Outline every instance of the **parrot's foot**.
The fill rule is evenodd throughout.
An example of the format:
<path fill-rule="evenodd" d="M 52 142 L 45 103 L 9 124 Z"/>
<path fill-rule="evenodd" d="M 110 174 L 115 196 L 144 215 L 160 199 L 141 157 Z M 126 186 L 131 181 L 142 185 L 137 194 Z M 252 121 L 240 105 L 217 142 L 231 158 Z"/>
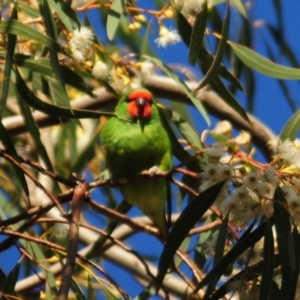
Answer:
<path fill-rule="evenodd" d="M 160 169 L 156 166 L 151 167 L 148 171 L 150 176 L 153 177 L 159 170 Z"/>

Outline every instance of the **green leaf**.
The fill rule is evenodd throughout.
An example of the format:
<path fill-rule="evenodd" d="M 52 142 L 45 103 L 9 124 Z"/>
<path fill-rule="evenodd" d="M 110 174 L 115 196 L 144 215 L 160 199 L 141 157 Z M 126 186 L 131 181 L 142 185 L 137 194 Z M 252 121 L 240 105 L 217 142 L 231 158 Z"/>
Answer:
<path fill-rule="evenodd" d="M 6 106 L 6 103 L 10 85 L 11 74 L 13 58 L 16 44 L 16 39 L 17 39 L 16 35 L 8 34 L 6 51 L 5 60 L 4 70 L 3 75 L 2 74 L 3 78 L 1 85 L 0 96 L 0 117 Z M 10 18 L 10 21 L 16 19 L 17 19 L 17 7 L 16 3 L 15 3 L 12 10 Z"/>
<path fill-rule="evenodd" d="M 162 70 L 171 78 L 176 81 L 183 90 L 187 95 L 191 101 L 198 110 L 203 117 L 207 123 L 209 125 L 210 125 L 210 121 L 209 117 L 199 99 L 194 96 L 189 88 L 185 83 L 184 81 L 180 79 L 178 75 L 160 60 L 152 57 L 147 56 L 143 56 L 146 58 L 152 61 Z"/>
<path fill-rule="evenodd" d="M 204 77 L 199 84 L 193 91 L 194 92 L 202 88 L 207 84 L 210 82 L 217 72 L 221 62 L 223 56 L 225 52 L 227 39 L 228 35 L 230 20 L 230 10 L 229 3 L 227 3 L 227 8 L 222 30 L 221 35 L 220 41 L 217 50 L 216 55 L 211 65 L 206 73 Z"/>
<path fill-rule="evenodd" d="M 30 58 L 32 57 L 20 54 L 16 54 L 14 58 L 14 62 L 18 65 L 28 69 L 34 72 L 37 72 L 47 76 L 54 77 L 54 75 L 50 60 L 42 57 L 38 58 Z M 62 65 L 59 66 L 61 70 L 64 82 L 81 91 L 88 94 L 93 97 L 94 96 L 90 87 L 88 86 L 83 78 L 75 72 L 69 68 Z"/>
<path fill-rule="evenodd" d="M 246 112 L 241 105 L 230 92 L 225 86 L 224 84 L 218 76 L 215 76 L 212 80 L 211 84 L 212 86 L 224 101 L 246 121 L 249 123 L 250 123 L 250 121 L 248 117 Z"/>
<path fill-rule="evenodd" d="M 247 18 L 247 13 L 245 8 L 241 0 L 230 0 L 230 4 L 234 6 L 235 6 L 236 9 L 246 18 Z M 228 0 L 212 0 L 211 3 L 211 5 L 215 6 L 224 2 Z"/>
<path fill-rule="evenodd" d="M 76 296 L 76 300 L 84 300 L 88 299 L 84 296 L 84 294 L 79 285 L 74 279 L 72 276 L 71 281 L 71 287 L 73 291 Z"/>
<path fill-rule="evenodd" d="M 273 201 L 274 213 L 274 219 L 275 227 L 277 234 L 277 238 L 278 250 L 281 267 L 281 290 L 282 294 L 285 299 L 291 299 L 290 295 L 294 293 L 296 286 L 292 286 L 291 278 L 299 275 L 296 272 L 298 268 L 296 266 L 296 256 L 294 251 L 293 238 L 291 230 L 290 216 L 287 207 L 287 203 L 284 195 L 280 187 L 277 187 L 275 192 Z"/>
<path fill-rule="evenodd" d="M 26 4 L 19 1 L 17 4 L 18 4 L 18 8 L 22 10 L 28 15 L 33 18 L 37 18 L 40 17 L 40 13 L 38 9 L 36 9 L 31 6 Z"/>
<path fill-rule="evenodd" d="M 211 187 L 200 194 L 193 199 L 182 212 L 180 216 L 173 226 L 159 260 L 158 269 L 158 274 L 156 278 L 156 284 L 157 290 L 161 285 L 166 273 L 172 262 L 174 255 L 182 242 L 190 230 L 197 223 L 201 217 L 209 208 L 213 204 L 225 182 L 220 182 Z"/>
<path fill-rule="evenodd" d="M 280 134 L 279 137 L 281 141 L 284 141 L 288 139 L 292 141 L 295 140 L 299 132 L 300 128 L 300 111 L 298 110 L 288 121 L 284 126 L 282 129 Z"/>
<path fill-rule="evenodd" d="M 28 129 L 28 130 L 32 137 L 34 141 L 37 150 L 45 164 L 48 169 L 48 170 L 53 171 L 53 167 L 51 161 L 49 157 L 46 149 L 41 141 L 39 129 L 32 115 L 32 113 L 28 105 L 25 101 L 23 101 L 21 96 L 20 96 L 17 91 L 17 96 L 24 120 Z"/>
<path fill-rule="evenodd" d="M 0 267 L 0 291 L 2 291 L 3 285 L 5 281 L 6 277 L 6 275 L 2 269 Z"/>
<path fill-rule="evenodd" d="M 80 23 L 76 12 L 65 2 L 61 0 L 48 0 L 51 7 L 57 14 L 62 22 L 66 27 L 69 32 L 71 32 L 76 28 L 80 28 Z"/>
<path fill-rule="evenodd" d="M 0 139 L 2 142 L 4 147 L 7 152 L 14 160 L 20 164 L 21 164 L 17 153 L 9 134 L 1 121 L 0 122 Z M 18 178 L 27 197 L 29 197 L 29 191 L 26 180 L 24 174 L 19 168 L 14 165 L 12 166 L 15 170 Z"/>
<path fill-rule="evenodd" d="M 249 266 L 233 276 L 222 285 L 215 292 L 209 299 L 210 300 L 219 300 L 227 294 L 230 289 L 231 291 L 231 285 L 238 280 L 244 279 L 245 277 L 248 282 L 252 281 L 257 281 L 259 275 L 261 274 L 263 261 L 261 261 L 253 265 Z M 276 294 L 277 292 L 277 297 L 265 298 L 266 299 L 270 299 L 275 300 L 279 299 L 282 300 L 280 291 L 277 286 Z M 274 256 L 275 259 L 274 266 L 276 269 L 279 265 L 278 254 Z M 276 288 L 277 284 L 272 280 L 271 286 L 271 290 Z"/>
<path fill-rule="evenodd" d="M 0 299 L 3 300 L 7 299 L 8 298 L 3 295 L 17 296 L 14 290 L 15 289 L 15 285 L 18 279 L 20 268 L 20 262 L 18 262 L 7 276 L 3 284 L 1 292 L 2 295 Z"/>
<path fill-rule="evenodd" d="M 272 229 L 269 220 L 267 220 L 266 223 L 264 238 L 263 255 L 263 259 L 262 274 L 261 283 L 260 287 L 259 300 L 264 300 L 269 298 L 269 295 L 273 277 L 274 265 L 274 241 Z"/>
<path fill-rule="evenodd" d="M 125 10 L 125 1 L 123 0 L 114 0 L 111 6 L 109 13 L 108 12 L 106 31 L 107 29 L 107 35 L 109 40 L 112 41 L 114 37 L 115 33 L 117 29 L 121 18 Z"/>
<path fill-rule="evenodd" d="M 198 150 L 203 148 L 203 144 L 201 143 L 200 138 L 197 133 L 192 126 L 183 119 L 180 114 L 174 111 L 168 110 L 164 111 L 168 112 L 172 122 L 177 128 L 182 135 L 191 146 L 194 147 L 196 146 L 199 149 L 195 149 Z"/>
<path fill-rule="evenodd" d="M 51 65 L 54 73 L 54 77 L 57 79 L 57 89 L 59 89 L 59 97 L 60 101 L 59 105 L 69 108 L 72 112 L 72 108 L 70 103 L 69 98 L 66 92 L 63 78 L 59 62 L 58 55 L 57 51 L 53 47 L 49 48 L 50 54 L 50 59 Z M 46 29 L 46 34 L 51 38 L 57 42 L 58 35 L 56 25 L 55 23 L 47 1 L 45 0 L 40 0 L 41 3 L 40 8 L 41 13 L 43 17 Z M 52 97 L 55 104 L 56 97 Z"/>
<path fill-rule="evenodd" d="M 266 224 L 264 223 L 258 227 L 250 233 L 248 231 L 248 234 L 243 236 L 233 247 L 217 264 L 204 278 L 197 286 L 195 292 L 202 288 L 217 276 L 220 277 L 226 270 L 236 259 L 240 255 L 246 250 L 250 247 L 253 247 L 255 243 L 259 241 L 264 235 L 265 229 Z M 273 219 L 270 219 L 271 224 L 273 223 Z"/>
<path fill-rule="evenodd" d="M 186 45 L 188 48 L 189 46 L 192 33 L 192 28 L 191 26 L 183 15 L 179 12 L 177 12 L 176 17 L 177 25 L 179 34 Z M 212 64 L 214 60 L 214 56 L 210 53 L 202 46 L 198 55 L 198 63 L 204 74 L 205 73 L 206 73 L 209 68 Z M 237 88 L 241 90 L 241 91 L 245 91 L 244 90 L 242 86 L 238 80 L 232 73 L 228 71 L 222 63 L 220 63 L 218 67 L 217 73 L 221 76 L 227 80 Z"/>
<path fill-rule="evenodd" d="M 39 245 L 34 242 L 28 241 L 23 239 L 19 239 L 19 241 L 25 249 L 29 252 L 31 256 L 35 257 L 39 263 L 41 267 L 41 271 L 46 279 L 47 279 L 47 285 L 53 293 L 56 293 L 58 290 L 56 283 L 56 280 L 53 273 L 50 270 L 50 265 L 47 261 L 47 260 L 42 251 Z M 51 296 L 51 298 L 46 298 L 50 300 L 54 298 Z M 47 293 L 49 294 L 51 295 L 51 293 Z"/>
<path fill-rule="evenodd" d="M 36 42 L 53 49 L 56 51 L 65 53 L 60 46 L 56 43 L 52 39 L 38 31 L 25 24 L 22 23 L 16 20 L 8 20 L 10 21 L 1 20 L 0 25 L 0 33 L 11 34 L 15 35 L 31 40 L 36 41 Z"/>
<path fill-rule="evenodd" d="M 300 68 L 292 68 L 277 64 L 269 60 L 247 47 L 234 43 L 230 41 L 227 41 L 236 55 L 238 56 L 241 61 L 250 68 L 255 70 L 267 76 L 280 79 L 300 79 Z"/>
<path fill-rule="evenodd" d="M 93 244 L 93 245 L 86 255 L 87 258 L 90 258 L 96 255 L 101 249 L 101 248 L 107 240 L 107 237 L 105 236 L 99 236 L 99 237 Z M 132 207 L 127 201 L 124 200 L 117 206 L 116 211 L 116 212 L 124 214 L 126 214 L 131 208 Z M 119 224 L 119 221 L 115 221 L 113 220 L 106 226 L 105 231 L 108 235 L 112 235 L 111 234 Z"/>
<path fill-rule="evenodd" d="M 198 13 L 197 11 L 195 21 L 192 31 L 191 38 L 190 37 L 189 54 L 188 58 L 190 64 L 194 65 L 198 59 L 198 55 L 202 46 L 203 38 L 204 38 L 207 20 L 207 14 L 208 10 L 207 7 L 207 3 L 208 2 L 204 1 L 201 7 L 201 9 Z"/>
<path fill-rule="evenodd" d="M 29 106 L 37 110 L 44 112 L 45 114 L 57 117 L 76 119 L 81 118 L 99 118 L 99 116 L 113 116 L 113 113 L 104 112 L 100 112 L 85 110 L 73 109 L 72 112 L 69 109 L 56 106 L 47 103 L 41 100 L 29 89 L 17 70 L 16 71 L 16 87 L 23 100 L 27 102 Z"/>
<path fill-rule="evenodd" d="M 213 266 L 214 268 L 217 264 L 222 258 L 224 254 L 225 245 L 227 237 L 228 217 L 228 213 L 223 221 L 218 234 L 216 243 L 215 248 L 215 253 L 213 261 Z M 203 300 L 208 298 L 212 292 L 213 292 L 218 281 L 218 277 L 216 277 L 212 280 L 211 280 L 206 290 Z"/>

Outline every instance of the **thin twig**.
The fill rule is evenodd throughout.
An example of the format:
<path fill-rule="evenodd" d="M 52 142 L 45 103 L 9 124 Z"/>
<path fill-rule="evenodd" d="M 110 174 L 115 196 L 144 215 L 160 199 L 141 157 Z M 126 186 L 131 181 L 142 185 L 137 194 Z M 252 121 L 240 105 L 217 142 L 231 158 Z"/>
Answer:
<path fill-rule="evenodd" d="M 1 156 L 7 160 L 20 170 L 31 179 L 34 184 L 39 188 L 51 199 L 58 209 L 63 217 L 64 217 L 67 215 L 65 211 L 58 201 L 55 196 L 46 189 L 34 176 L 34 175 L 25 168 L 12 157 L 2 150 L 0 150 L 0 156 Z"/>

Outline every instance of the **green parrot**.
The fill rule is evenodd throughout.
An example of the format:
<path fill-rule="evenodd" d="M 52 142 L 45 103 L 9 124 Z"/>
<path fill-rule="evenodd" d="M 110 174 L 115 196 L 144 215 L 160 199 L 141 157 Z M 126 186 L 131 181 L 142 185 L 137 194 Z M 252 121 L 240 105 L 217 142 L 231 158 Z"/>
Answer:
<path fill-rule="evenodd" d="M 160 119 L 158 107 L 153 100 L 152 94 L 147 90 L 143 88 L 136 88 L 128 91 L 122 96 L 115 110 L 115 116 L 108 120 L 105 124 L 100 135 L 101 142 L 104 149 L 104 154 L 107 167 L 113 179 L 124 178 L 139 174 L 143 171 L 147 170 L 154 175 L 157 170 L 164 171 L 169 171 L 172 167 L 172 157 L 171 144 L 166 131 L 163 127 Z M 162 236 L 166 238 L 168 233 L 165 216 L 165 202 L 167 198 L 167 194 L 168 184 L 165 178 L 154 178 L 145 177 L 132 180 L 124 184 L 120 184 L 120 190 L 127 202 L 138 207 L 158 227 Z"/>

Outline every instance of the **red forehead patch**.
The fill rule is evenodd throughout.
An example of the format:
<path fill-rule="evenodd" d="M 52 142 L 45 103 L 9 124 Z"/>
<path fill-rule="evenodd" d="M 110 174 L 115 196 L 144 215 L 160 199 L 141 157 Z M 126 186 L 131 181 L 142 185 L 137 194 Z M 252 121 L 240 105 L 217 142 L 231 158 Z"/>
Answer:
<path fill-rule="evenodd" d="M 131 117 L 139 119 L 147 119 L 151 117 L 152 115 L 152 94 L 146 90 L 140 89 L 142 90 L 136 90 L 130 93 L 128 96 L 127 112 Z M 139 99 L 144 99 L 145 103 L 143 107 L 139 107 L 137 104 L 136 100 L 138 100 Z"/>
<path fill-rule="evenodd" d="M 135 100 L 139 98 L 142 98 L 146 100 L 147 101 L 151 101 L 152 99 L 152 94 L 146 90 L 140 89 L 142 90 L 136 90 L 132 92 L 128 95 L 128 98 L 130 101 Z"/>

